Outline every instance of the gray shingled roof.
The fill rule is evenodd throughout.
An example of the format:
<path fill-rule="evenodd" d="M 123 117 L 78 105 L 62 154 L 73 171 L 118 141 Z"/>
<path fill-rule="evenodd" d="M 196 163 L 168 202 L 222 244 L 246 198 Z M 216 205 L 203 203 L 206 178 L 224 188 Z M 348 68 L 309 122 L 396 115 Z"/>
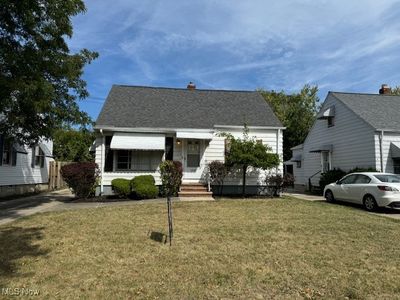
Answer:
<path fill-rule="evenodd" d="M 330 92 L 330 94 L 346 105 L 350 109 L 369 124 L 376 129 L 385 129 L 400 130 L 400 96 L 387 95 L 371 94 L 349 93 Z"/>
<path fill-rule="evenodd" d="M 212 128 L 216 125 L 232 125 L 241 126 L 245 123 L 249 126 L 260 126 L 283 127 L 270 107 L 258 92 L 242 91 L 207 90 L 196 90 L 131 86 L 113 85 L 96 123 L 96 128 L 108 126 L 130 128 L 140 127 L 159 128 Z"/>

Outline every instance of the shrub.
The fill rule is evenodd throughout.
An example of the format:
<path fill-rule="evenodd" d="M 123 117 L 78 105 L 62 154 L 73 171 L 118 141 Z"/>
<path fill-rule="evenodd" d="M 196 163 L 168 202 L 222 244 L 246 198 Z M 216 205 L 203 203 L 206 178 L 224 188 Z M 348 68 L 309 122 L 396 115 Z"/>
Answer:
<path fill-rule="evenodd" d="M 208 164 L 208 165 L 211 182 L 214 184 L 219 185 L 223 184 L 224 179 L 227 174 L 227 168 L 224 162 L 218 161 L 213 161 Z"/>
<path fill-rule="evenodd" d="M 319 184 L 322 191 L 325 187 L 325 186 L 331 183 L 335 182 L 340 179 L 347 174 L 347 173 L 340 169 L 333 169 L 322 174 L 320 178 Z"/>
<path fill-rule="evenodd" d="M 155 180 L 153 176 L 151 175 L 141 175 L 134 177 L 131 181 L 130 180 L 132 189 L 134 184 L 146 184 L 153 185 L 155 184 Z"/>
<path fill-rule="evenodd" d="M 154 177 L 151 175 L 142 175 L 140 176 L 136 176 L 136 177 L 132 179 L 130 184 L 133 191 L 137 198 L 142 199 L 147 199 L 156 198 L 158 195 L 159 191 L 155 183 Z"/>
<path fill-rule="evenodd" d="M 92 162 L 81 162 L 79 163 L 74 163 L 67 165 L 61 167 L 61 174 L 64 180 L 68 186 L 77 197 L 82 198 L 87 198 L 93 196 L 95 192 L 95 188 L 98 182 L 100 171 L 96 163 Z"/>
<path fill-rule="evenodd" d="M 162 194 L 165 196 L 177 196 L 182 180 L 183 172 L 182 163 L 177 161 L 171 161 L 165 160 L 160 165 L 160 170 L 162 185 Z"/>
<path fill-rule="evenodd" d="M 121 178 L 115 178 L 117 179 L 113 179 L 111 183 L 112 185 L 112 189 L 120 196 L 125 198 L 129 196 L 131 193 L 131 189 L 130 180 Z"/>
<path fill-rule="evenodd" d="M 375 168 L 369 167 L 371 168 L 361 168 L 357 167 L 353 169 L 352 169 L 346 173 L 348 174 L 352 173 L 367 172 L 378 172 Z"/>

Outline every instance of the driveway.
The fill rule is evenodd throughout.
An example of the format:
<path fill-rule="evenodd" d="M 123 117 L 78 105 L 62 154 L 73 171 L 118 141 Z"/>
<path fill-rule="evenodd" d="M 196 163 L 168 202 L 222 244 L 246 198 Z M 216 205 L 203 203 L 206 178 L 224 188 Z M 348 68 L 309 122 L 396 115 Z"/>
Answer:
<path fill-rule="evenodd" d="M 368 212 L 364 210 L 362 206 L 349 203 L 345 202 L 338 202 L 336 203 L 328 203 L 326 204 L 333 205 L 343 205 L 357 209 L 363 210 L 367 213 L 368 213 L 389 218 L 400 220 L 400 210 L 396 210 L 384 208 L 379 209 L 377 212 Z M 325 203 L 325 198 L 322 196 L 312 195 L 297 193 L 284 193 L 284 195 L 292 197 L 299 199 L 310 201 L 324 201 Z"/>
<path fill-rule="evenodd" d="M 58 191 L 50 192 L 32 196 L 20 198 L 8 201 L 0 202 L 0 225 L 8 223 L 22 217 L 32 215 L 41 212 L 57 211 L 77 209 L 95 209 L 108 206 L 119 206 L 148 203 L 153 202 L 165 202 L 165 199 L 139 200 L 120 201 L 110 202 L 73 202 L 74 196 L 68 189 Z"/>

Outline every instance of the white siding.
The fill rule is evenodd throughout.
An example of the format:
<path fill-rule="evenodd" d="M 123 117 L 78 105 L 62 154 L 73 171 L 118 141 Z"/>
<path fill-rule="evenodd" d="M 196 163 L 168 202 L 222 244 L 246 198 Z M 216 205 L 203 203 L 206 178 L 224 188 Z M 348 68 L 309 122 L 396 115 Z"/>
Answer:
<path fill-rule="evenodd" d="M 263 144 L 268 146 L 271 148 L 271 152 L 278 153 L 281 161 L 279 168 L 270 171 L 274 173 L 282 173 L 283 167 L 282 161 L 283 159 L 282 149 L 283 143 L 282 132 L 281 130 L 278 138 L 278 130 L 250 130 L 249 135 L 257 140 L 262 140 Z M 224 137 L 219 136 L 222 131 L 220 132 L 216 132 L 214 138 L 210 142 L 206 150 L 205 155 L 206 163 L 216 160 L 224 161 L 224 149 L 225 151 Z M 265 177 L 269 173 L 258 169 L 250 169 L 246 178 L 246 185 L 261 185 L 265 184 Z M 227 185 L 242 185 L 242 172 L 239 171 L 232 176 L 227 177 L 223 183 Z M 243 136 L 242 130 L 238 129 L 232 130 L 233 129 L 224 131 L 231 134 L 235 137 L 240 138 Z"/>
<path fill-rule="evenodd" d="M 212 161 L 217 160 L 224 161 L 224 137 L 219 136 L 220 132 L 216 131 L 210 141 L 204 141 L 204 151 L 202 154 L 200 169 L 195 173 L 199 175 L 199 180 L 203 180 L 207 164 Z M 261 139 L 265 145 L 268 145 L 273 153 L 278 153 L 282 162 L 282 131 L 281 130 L 278 138 L 278 130 L 254 130 L 249 133 L 250 137 L 254 136 L 257 140 Z M 114 178 L 123 178 L 130 179 L 136 176 L 147 174 L 153 175 L 156 181 L 156 184 L 161 184 L 160 179 L 160 175 L 158 171 L 149 173 L 147 172 L 138 172 L 129 171 L 125 172 L 103 172 L 102 177 L 103 185 L 108 186 Z M 101 156 L 104 155 L 103 139 L 101 135 L 96 138 L 96 162 L 102 171 L 103 170 L 102 163 L 104 166 L 104 158 L 102 161 Z M 265 173 L 254 169 L 247 177 L 247 184 L 249 185 L 262 184 L 265 177 Z M 173 160 L 182 161 L 183 154 L 182 151 L 182 143 L 178 146 L 174 138 L 174 147 Z M 226 180 L 226 184 L 241 184 L 242 178 L 241 174 L 239 173 L 232 177 Z M 230 133 L 236 137 L 242 137 L 242 130 L 239 129 L 223 131 Z M 283 166 L 281 163 L 278 169 L 274 169 L 273 172 L 282 172 Z"/>
<path fill-rule="evenodd" d="M 308 178 L 317 172 L 321 170 L 321 153 L 310 153 L 310 150 L 321 145 L 332 144 L 333 148 L 331 160 L 332 164 L 331 168 L 339 168 L 345 170 L 349 170 L 355 167 L 375 167 L 376 163 L 374 134 L 375 130 L 356 115 L 343 104 L 330 94 L 324 103 L 322 109 L 325 109 L 332 105 L 335 105 L 335 125 L 328 128 L 327 120 L 316 120 L 307 137 L 304 143 L 303 156 L 304 174 L 303 178 L 296 182 L 296 184 L 307 184 Z M 318 185 L 320 176 L 319 174 L 312 179 L 312 185 Z"/>
<path fill-rule="evenodd" d="M 298 183 L 305 182 L 304 175 L 304 157 L 302 157 L 301 166 L 299 169 L 297 166 L 297 162 L 293 162 L 293 175 L 295 179 L 295 182 Z M 300 154 L 303 155 L 303 150 L 301 147 L 300 149 L 296 149 L 292 150 L 293 156 L 294 157 L 295 157 Z"/>
<path fill-rule="evenodd" d="M 399 143 L 400 143 L 400 134 L 396 133 L 384 132 L 383 137 L 382 147 L 383 165 L 383 172 L 393 173 L 394 172 L 393 163 L 392 156 L 391 158 L 390 146 L 392 142 Z M 375 140 L 376 162 L 376 168 L 377 170 L 381 170 L 380 154 L 380 140 L 379 138 L 381 134 L 382 133 L 378 132 L 375 135 Z"/>
<path fill-rule="evenodd" d="M 17 157 L 16 166 L 6 165 L 0 166 L 0 186 L 12 185 L 35 184 L 48 183 L 49 166 L 49 162 L 53 160 L 52 158 L 46 157 L 43 169 L 38 166 L 34 168 L 31 167 L 32 155 L 32 149 L 26 146 L 25 147 L 28 153 L 17 153 Z M 44 141 L 43 144 L 45 144 L 52 154 L 53 148 L 53 141 Z"/>

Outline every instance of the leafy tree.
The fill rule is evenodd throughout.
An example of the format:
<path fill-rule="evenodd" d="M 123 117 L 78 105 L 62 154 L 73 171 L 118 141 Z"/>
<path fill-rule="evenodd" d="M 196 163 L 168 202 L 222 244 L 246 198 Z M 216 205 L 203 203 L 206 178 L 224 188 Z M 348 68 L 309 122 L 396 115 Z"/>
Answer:
<path fill-rule="evenodd" d="M 223 133 L 222 136 L 225 136 L 229 141 L 230 146 L 225 157 L 226 165 L 229 167 L 238 167 L 241 169 L 243 178 L 242 195 L 244 197 L 246 193 L 246 175 L 249 167 L 260 168 L 266 170 L 278 166 L 280 161 L 278 155 L 270 152 L 271 148 L 258 142 L 253 138 L 249 136 L 249 131 L 246 125 L 243 132 L 243 138 L 234 138 L 231 134 Z"/>
<path fill-rule="evenodd" d="M 265 99 L 270 105 L 279 119 L 286 128 L 283 137 L 283 156 L 285 161 L 290 159 L 292 154 L 290 149 L 299 144 L 303 143 L 315 119 L 318 108 L 319 99 L 317 95 L 318 87 L 316 86 L 305 85 L 299 93 L 286 94 L 282 91 L 278 92 L 272 91 L 259 90 Z"/>
<path fill-rule="evenodd" d="M 86 82 L 81 78 L 84 66 L 97 57 L 98 53 L 83 49 L 79 53 L 71 54 L 65 38 L 71 38 L 73 32 L 70 18 L 85 11 L 85 6 L 82 0 L 39 0 L 35 1 L 21 0 L 5 0 L 1 2 L 0 18 L 0 133 L 12 137 L 21 142 L 31 144 L 37 142 L 41 137 L 51 138 L 54 130 L 61 128 L 63 124 L 88 124 L 91 118 L 85 113 L 80 111 L 77 101 L 88 96 L 86 88 Z"/>
<path fill-rule="evenodd" d="M 394 95 L 400 96 L 400 86 L 395 86 L 395 87 L 391 89 L 391 94 Z"/>
<path fill-rule="evenodd" d="M 95 138 L 95 136 L 93 132 L 83 128 L 84 129 L 79 130 L 71 129 L 60 129 L 54 132 L 54 136 L 53 143 L 54 141 L 53 153 L 57 160 L 66 161 L 71 161 L 78 162 L 89 161 L 93 160 L 93 156 L 89 150 Z"/>

